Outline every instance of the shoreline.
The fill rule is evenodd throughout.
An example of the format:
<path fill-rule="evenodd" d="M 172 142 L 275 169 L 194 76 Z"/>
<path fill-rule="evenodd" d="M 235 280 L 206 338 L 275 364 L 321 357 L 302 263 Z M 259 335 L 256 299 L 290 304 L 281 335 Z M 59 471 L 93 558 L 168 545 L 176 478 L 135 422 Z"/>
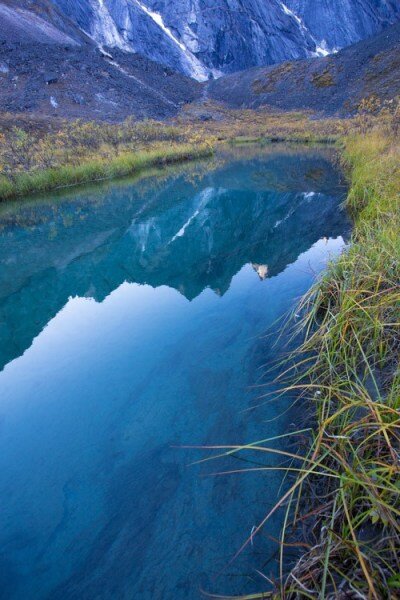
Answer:
<path fill-rule="evenodd" d="M 158 149 L 136 152 L 124 153 L 111 159 L 98 159 L 85 162 L 79 165 L 70 165 L 18 174 L 13 181 L 0 176 L 0 202 L 21 198 L 28 195 L 34 195 L 76 187 L 81 185 L 105 181 L 136 174 L 150 168 L 186 162 L 213 155 L 213 147 L 209 144 L 203 143 L 198 145 L 190 144 L 174 145 L 168 149 Z"/>
<path fill-rule="evenodd" d="M 400 342 L 400 151 L 396 136 L 378 129 L 365 135 L 357 134 L 345 138 L 342 143 L 342 163 L 349 173 L 350 185 L 346 206 L 355 220 L 351 246 L 336 262 L 332 263 L 298 308 L 303 316 L 300 328 L 305 334 L 305 341 L 294 356 L 296 375 L 285 391 L 295 391 L 312 410 L 315 420 L 304 461 L 295 464 L 302 470 L 285 500 L 288 504 L 281 543 L 287 542 L 286 528 L 304 523 L 303 511 L 309 512 L 308 549 L 293 568 L 285 577 L 282 566 L 280 590 L 269 597 L 289 599 L 304 597 L 329 599 L 337 598 L 337 593 L 357 591 L 362 598 L 391 599 L 400 588 L 400 511 L 396 508 L 400 501 L 399 438 L 396 434 L 400 424 L 400 375 L 397 362 Z M 304 497 L 310 495 L 317 501 L 324 490 L 319 507 Z"/>
<path fill-rule="evenodd" d="M 379 600 L 393 597 L 400 589 L 400 470 L 400 373 L 397 363 L 400 351 L 400 148 L 395 120 L 362 117 L 357 123 L 347 124 L 343 135 L 311 136 L 303 128 L 305 122 L 293 117 L 294 124 L 283 132 L 274 121 L 259 137 L 254 136 L 258 123 L 244 135 L 239 116 L 233 128 L 218 137 L 216 130 L 199 130 L 192 124 L 185 139 L 180 129 L 146 124 L 142 126 L 140 142 L 148 148 L 134 152 L 126 145 L 114 144 L 113 129 L 105 139 L 94 125 L 76 128 L 78 154 L 63 138 L 57 160 L 69 157 L 64 166 L 18 171 L 12 179 L 0 174 L 0 200 L 11 200 L 141 173 L 151 168 L 209 157 L 219 145 L 241 146 L 254 143 L 269 146 L 278 142 L 302 144 L 335 143 L 350 180 L 346 206 L 355 220 L 351 245 L 336 262 L 331 263 L 296 310 L 300 317 L 296 330 L 304 332 L 304 342 L 292 357 L 295 363 L 289 383 L 285 376 L 283 391 L 294 392 L 312 413 L 311 433 L 302 456 L 298 455 L 287 472 L 299 471 L 298 478 L 291 480 L 292 485 L 270 514 L 286 506 L 283 534 L 280 541 L 281 571 L 276 590 L 254 595 L 250 598 L 296 599 L 305 597 L 335 600 L 341 592 Z M 289 574 L 283 568 L 284 546 L 291 543 L 291 531 L 302 524 L 309 539 L 301 539 L 308 547 Z M 120 137 L 130 135 L 137 142 L 137 129 L 121 124 Z M 56 141 L 56 135 L 44 141 Z"/>

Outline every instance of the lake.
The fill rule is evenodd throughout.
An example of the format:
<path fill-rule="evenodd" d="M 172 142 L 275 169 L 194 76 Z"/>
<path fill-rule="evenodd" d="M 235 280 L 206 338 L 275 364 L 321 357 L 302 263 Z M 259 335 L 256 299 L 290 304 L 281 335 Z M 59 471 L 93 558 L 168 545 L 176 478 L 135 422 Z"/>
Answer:
<path fill-rule="evenodd" d="M 194 600 L 206 593 L 244 594 L 269 588 L 262 574 L 276 576 L 277 544 L 284 514 L 278 513 L 234 561 L 236 552 L 280 496 L 283 477 L 281 471 L 217 474 L 250 466 L 235 456 L 192 465 L 211 451 L 186 446 L 235 445 L 277 436 L 300 426 L 305 411 L 284 397 L 269 403 L 262 396 L 276 388 L 277 361 L 288 351 L 287 335 L 278 336 L 282 321 L 329 261 L 341 252 L 349 239 L 350 223 L 340 206 L 347 190 L 329 150 L 284 147 L 248 148 L 222 152 L 212 161 L 178 167 L 148 176 L 0 206 L 0 600 Z M 279 464 L 278 458 L 270 457 L 266 464 Z M 278 450 L 286 443 L 278 439 L 274 444 Z"/>

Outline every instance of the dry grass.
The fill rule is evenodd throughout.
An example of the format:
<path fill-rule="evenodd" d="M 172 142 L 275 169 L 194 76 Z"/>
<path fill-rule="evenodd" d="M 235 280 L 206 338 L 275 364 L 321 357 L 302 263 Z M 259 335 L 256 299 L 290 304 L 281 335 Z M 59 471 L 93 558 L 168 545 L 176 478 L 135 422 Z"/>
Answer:
<path fill-rule="evenodd" d="M 302 325 L 306 339 L 297 356 L 297 369 L 300 374 L 290 387 L 315 406 L 317 425 L 303 464 L 307 476 L 303 481 L 297 480 L 291 498 L 296 509 L 289 515 L 293 526 L 299 521 L 302 495 L 319 488 L 324 490 L 323 496 L 314 495 L 314 509 L 320 509 L 319 517 L 313 524 L 310 551 L 304 555 L 283 584 L 282 596 L 286 598 L 396 598 L 400 590 L 400 412 L 400 374 L 398 367 L 400 347 L 400 151 L 398 140 L 379 128 L 367 134 L 350 136 L 344 143 L 344 160 L 351 170 L 351 188 L 347 203 L 356 220 L 352 246 L 328 271 L 305 298 L 301 307 L 305 316 Z"/>
<path fill-rule="evenodd" d="M 288 474 L 288 489 L 252 533 L 252 537 L 261 532 L 278 509 L 285 511 L 284 524 L 280 544 L 281 575 L 275 590 L 243 597 L 242 600 L 269 598 L 291 600 L 307 598 L 323 600 L 348 599 L 389 600 L 400 597 L 400 238 L 400 146 L 393 129 L 381 123 L 367 132 L 351 134 L 343 142 L 342 154 L 344 164 L 349 171 L 351 182 L 347 204 L 356 219 L 352 245 L 327 271 L 303 300 L 295 312 L 304 316 L 294 332 L 303 336 L 304 342 L 294 354 L 283 376 L 283 393 L 295 394 L 299 403 L 312 409 L 309 437 L 298 443 L 296 453 L 275 450 L 267 440 L 256 444 L 226 448 L 226 455 L 250 450 L 264 454 L 282 454 L 282 467 Z M 306 549 L 290 573 L 285 573 L 285 547 L 299 539 Z M 246 540 L 242 549 L 252 540 Z"/>
<path fill-rule="evenodd" d="M 60 188 L 132 174 L 149 167 L 207 156 L 212 153 L 212 146 L 193 132 L 187 132 L 171 125 L 151 121 L 136 123 L 129 120 L 119 125 L 78 121 L 61 124 L 56 132 L 45 133 L 41 130 L 33 132 L 29 128 L 14 127 L 4 128 L 0 138 L 0 201 L 37 192 L 51 191 Z"/>
<path fill-rule="evenodd" d="M 322 118 L 310 112 L 283 112 L 266 107 L 255 110 L 247 109 L 228 109 L 213 101 L 206 101 L 200 108 L 195 105 L 187 106 L 181 116 L 176 119 L 177 126 L 187 128 L 191 131 L 196 131 L 199 135 L 204 136 L 212 142 L 228 142 L 243 138 L 250 138 L 254 140 L 275 141 L 292 141 L 304 143 L 334 142 L 352 130 L 355 121 L 331 118 Z M 200 117 L 205 114 L 211 119 L 203 122 Z"/>
<path fill-rule="evenodd" d="M 56 121 L 51 124 L 52 129 L 46 129 L 45 122 L 29 119 L 23 115 L 15 116 L 14 121 L 8 114 L 0 114 L 0 201 L 16 197 L 133 173 L 139 169 L 165 162 L 195 158 L 209 154 L 217 144 L 227 142 L 238 144 L 257 141 L 270 142 L 290 141 L 305 143 L 334 143 L 350 129 L 352 123 L 336 119 L 319 119 L 308 113 L 293 112 L 284 114 L 267 109 L 258 111 L 226 109 L 215 103 L 205 102 L 201 109 L 195 105 L 189 107 L 181 116 L 169 124 L 153 121 L 135 122 L 129 119 L 120 125 L 79 121 L 71 122 Z M 210 116 L 209 120 L 204 120 L 204 114 Z"/>
<path fill-rule="evenodd" d="M 323 88 L 330 87 L 335 85 L 335 81 L 332 73 L 330 69 L 327 68 L 323 71 L 318 73 L 314 73 L 312 77 L 311 81 L 314 86 L 318 88 Z"/>

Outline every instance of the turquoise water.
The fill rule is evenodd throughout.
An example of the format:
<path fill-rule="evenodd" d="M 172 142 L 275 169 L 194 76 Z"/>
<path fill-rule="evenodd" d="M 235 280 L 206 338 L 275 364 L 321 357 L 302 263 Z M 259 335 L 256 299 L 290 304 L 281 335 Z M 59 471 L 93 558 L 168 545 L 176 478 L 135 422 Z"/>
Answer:
<path fill-rule="evenodd" d="M 268 576 L 276 572 L 276 551 L 282 516 L 278 514 L 233 563 L 232 557 L 278 497 L 282 477 L 272 472 L 216 476 L 215 472 L 249 466 L 234 458 L 190 466 L 207 453 L 181 446 L 243 443 L 285 433 L 302 414 L 288 410 L 288 399 L 266 404 L 259 397 L 274 386 L 271 366 L 284 350 L 285 337 L 278 340 L 276 321 L 292 308 L 327 262 L 342 250 L 349 231 L 349 222 L 339 207 L 345 192 L 338 172 L 323 151 L 278 149 L 274 152 L 245 150 L 237 156 L 222 156 L 212 163 L 172 170 L 159 178 L 109 185 L 47 200 L 1 206 L 0 219 L 0 600 L 92 600 L 96 599 L 190 600 L 202 597 L 201 591 L 231 595 L 268 588 L 258 571 Z"/>

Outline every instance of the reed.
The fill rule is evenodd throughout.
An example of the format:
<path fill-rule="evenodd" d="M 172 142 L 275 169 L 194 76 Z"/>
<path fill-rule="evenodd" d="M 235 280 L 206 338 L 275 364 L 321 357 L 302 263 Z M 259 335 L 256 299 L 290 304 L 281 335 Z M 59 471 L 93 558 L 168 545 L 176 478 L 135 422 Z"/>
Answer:
<path fill-rule="evenodd" d="M 62 188 L 75 186 L 81 184 L 121 177 L 139 172 L 147 168 L 182 162 L 212 155 L 212 147 L 208 144 L 189 144 L 174 144 L 170 146 L 147 151 L 125 152 L 111 158 L 97 158 L 84 161 L 80 164 L 72 164 L 23 172 L 17 172 L 12 178 L 0 177 L 0 201 L 40 192 L 48 192 Z"/>
<path fill-rule="evenodd" d="M 284 494 L 252 533 L 252 538 L 260 532 L 278 509 L 286 511 L 280 545 L 280 578 L 272 591 L 242 597 L 242 600 L 270 598 L 292 600 L 306 598 L 324 600 L 351 598 L 382 600 L 400 597 L 400 279 L 400 149 L 397 137 L 378 126 L 367 133 L 349 135 L 342 143 L 343 162 L 350 175 L 350 190 L 346 204 L 355 220 L 352 244 L 315 284 L 295 311 L 303 316 L 294 333 L 302 335 L 303 342 L 291 357 L 282 377 L 282 393 L 295 394 L 298 402 L 310 410 L 309 430 L 293 434 L 293 441 L 303 438 L 295 452 L 278 451 L 268 440 L 244 446 L 219 447 L 218 456 L 253 451 L 264 455 L 281 454 L 283 463 L 279 468 L 287 473 L 289 483 Z M 301 545 L 307 547 L 290 571 L 285 573 L 285 548 L 300 536 Z M 241 551 L 251 542 L 250 538 L 244 542 Z"/>
<path fill-rule="evenodd" d="M 366 135 L 351 135 L 344 141 L 343 161 L 350 171 L 351 186 L 346 205 L 354 216 L 355 226 L 352 245 L 327 271 L 304 299 L 300 308 L 304 315 L 301 326 L 306 338 L 297 355 L 297 370 L 300 374 L 288 389 L 294 389 L 315 406 L 316 424 L 303 465 L 309 472 L 307 484 L 298 485 L 291 498 L 297 508 L 291 516 L 293 526 L 301 518 L 299 508 L 303 505 L 301 495 L 322 487 L 320 479 L 324 480 L 319 516 L 313 527 L 314 538 L 309 551 L 303 556 L 284 582 L 280 594 L 285 598 L 309 597 L 322 599 L 348 597 L 383 599 L 397 597 L 400 592 L 400 374 L 398 364 L 400 345 L 400 149 L 397 137 L 377 127 Z M 315 464 L 321 474 L 315 476 Z"/>

